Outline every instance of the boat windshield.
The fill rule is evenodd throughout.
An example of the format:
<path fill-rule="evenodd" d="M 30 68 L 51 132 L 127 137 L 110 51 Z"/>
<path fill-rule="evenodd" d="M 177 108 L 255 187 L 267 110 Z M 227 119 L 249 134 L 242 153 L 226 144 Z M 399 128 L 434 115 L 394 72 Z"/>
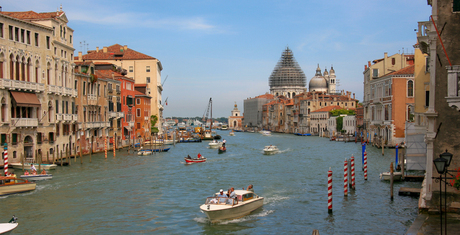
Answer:
<path fill-rule="evenodd" d="M 206 205 L 213 204 L 224 205 L 228 205 L 232 206 L 238 204 L 238 200 L 237 199 L 222 197 L 208 197 L 206 200 Z"/>

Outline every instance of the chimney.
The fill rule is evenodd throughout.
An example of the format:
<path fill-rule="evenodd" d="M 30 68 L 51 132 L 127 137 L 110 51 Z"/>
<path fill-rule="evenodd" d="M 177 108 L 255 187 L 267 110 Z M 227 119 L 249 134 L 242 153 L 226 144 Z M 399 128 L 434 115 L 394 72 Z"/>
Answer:
<path fill-rule="evenodd" d="M 82 53 L 80 50 L 78 53 L 78 60 L 81 61 L 82 61 Z"/>
<path fill-rule="evenodd" d="M 367 70 L 367 65 L 364 65 L 365 70 Z"/>
<path fill-rule="evenodd" d="M 372 62 L 368 61 L 368 67 L 371 67 L 371 63 Z"/>
<path fill-rule="evenodd" d="M 353 99 L 355 99 L 355 93 L 353 93 Z"/>
<path fill-rule="evenodd" d="M 99 47 L 96 47 L 96 52 L 99 52 Z"/>
<path fill-rule="evenodd" d="M 386 51 L 384 54 L 384 58 L 387 58 L 388 57 L 388 53 Z"/>
<path fill-rule="evenodd" d="M 106 53 L 107 53 L 107 47 L 103 47 L 103 52 Z"/>
<path fill-rule="evenodd" d="M 128 48 L 127 44 L 126 46 L 125 44 L 123 48 L 124 50 L 125 52 Z"/>

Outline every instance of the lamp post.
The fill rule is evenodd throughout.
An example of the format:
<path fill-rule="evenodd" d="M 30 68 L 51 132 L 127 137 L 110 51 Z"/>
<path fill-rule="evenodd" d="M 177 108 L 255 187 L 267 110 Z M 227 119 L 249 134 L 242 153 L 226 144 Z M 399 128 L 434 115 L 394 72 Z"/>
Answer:
<path fill-rule="evenodd" d="M 447 148 L 446 151 L 444 153 L 440 154 L 440 158 L 442 158 L 446 160 L 445 170 L 444 173 L 445 184 L 444 201 L 444 207 L 447 214 L 447 205 L 446 207 L 447 201 L 447 175 L 448 169 L 447 169 L 450 165 L 453 155 L 447 151 Z M 445 220 L 445 234 L 447 234 L 447 215 L 446 213 Z"/>
<path fill-rule="evenodd" d="M 447 162 L 447 160 L 441 157 L 437 158 L 438 159 L 433 160 L 434 166 L 435 164 L 436 169 L 439 174 L 440 193 L 439 197 L 440 199 L 440 205 L 439 203 L 440 211 L 440 223 L 441 233 L 439 234 L 442 234 L 442 229 L 443 225 L 442 220 L 443 215 L 442 212 L 442 174 L 445 173 L 445 169 Z"/>

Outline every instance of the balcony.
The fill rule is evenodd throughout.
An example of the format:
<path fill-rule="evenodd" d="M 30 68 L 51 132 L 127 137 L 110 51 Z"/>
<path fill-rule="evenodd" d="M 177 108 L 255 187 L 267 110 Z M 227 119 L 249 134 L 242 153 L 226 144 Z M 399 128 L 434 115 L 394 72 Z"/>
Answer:
<path fill-rule="evenodd" d="M 134 126 L 134 122 L 128 122 L 128 128 L 132 129 Z"/>
<path fill-rule="evenodd" d="M 78 117 L 78 115 L 76 114 L 72 114 L 72 121 L 75 121 L 73 122 L 77 121 Z"/>
<path fill-rule="evenodd" d="M 63 116 L 63 120 L 66 121 L 72 121 L 73 119 L 72 114 L 62 114 Z"/>
<path fill-rule="evenodd" d="M 73 90 L 75 90 L 71 88 L 67 88 L 67 87 L 63 89 L 64 91 L 64 95 L 67 96 L 73 96 Z"/>
<path fill-rule="evenodd" d="M 31 91 L 40 92 L 44 92 L 45 88 L 44 84 L 32 82 L 13 80 L 1 78 L 0 79 L 0 89 L 19 90 Z"/>
<path fill-rule="evenodd" d="M 56 121 L 58 122 L 63 120 L 63 115 L 61 114 L 56 114 Z"/>
<path fill-rule="evenodd" d="M 116 90 L 117 94 L 121 94 L 121 90 L 119 88 L 117 89 Z"/>
<path fill-rule="evenodd" d="M 459 80 L 460 72 L 460 65 L 454 65 L 452 66 L 446 66 L 447 72 L 447 97 L 445 97 L 447 102 L 450 107 L 455 107 L 458 112 L 460 109 L 460 82 L 459 84 L 460 78 Z"/>
<path fill-rule="evenodd" d="M 113 93 L 113 88 L 109 87 L 108 89 L 108 93 L 111 94 Z"/>
<path fill-rule="evenodd" d="M 37 127 L 38 125 L 38 118 L 12 118 L 11 121 L 12 126 L 19 127 Z"/>
<path fill-rule="evenodd" d="M 88 93 L 87 98 L 88 105 L 97 105 L 97 96 L 93 94 L 89 94 Z"/>

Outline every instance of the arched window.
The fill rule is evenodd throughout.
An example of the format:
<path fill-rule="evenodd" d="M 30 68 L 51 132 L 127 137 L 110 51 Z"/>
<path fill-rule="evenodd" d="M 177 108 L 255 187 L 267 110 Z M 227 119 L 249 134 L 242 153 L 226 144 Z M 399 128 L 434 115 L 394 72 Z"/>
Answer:
<path fill-rule="evenodd" d="M 412 80 L 409 80 L 407 84 L 407 96 L 409 97 L 413 97 L 413 91 L 414 87 L 413 87 L 414 85 Z"/>

